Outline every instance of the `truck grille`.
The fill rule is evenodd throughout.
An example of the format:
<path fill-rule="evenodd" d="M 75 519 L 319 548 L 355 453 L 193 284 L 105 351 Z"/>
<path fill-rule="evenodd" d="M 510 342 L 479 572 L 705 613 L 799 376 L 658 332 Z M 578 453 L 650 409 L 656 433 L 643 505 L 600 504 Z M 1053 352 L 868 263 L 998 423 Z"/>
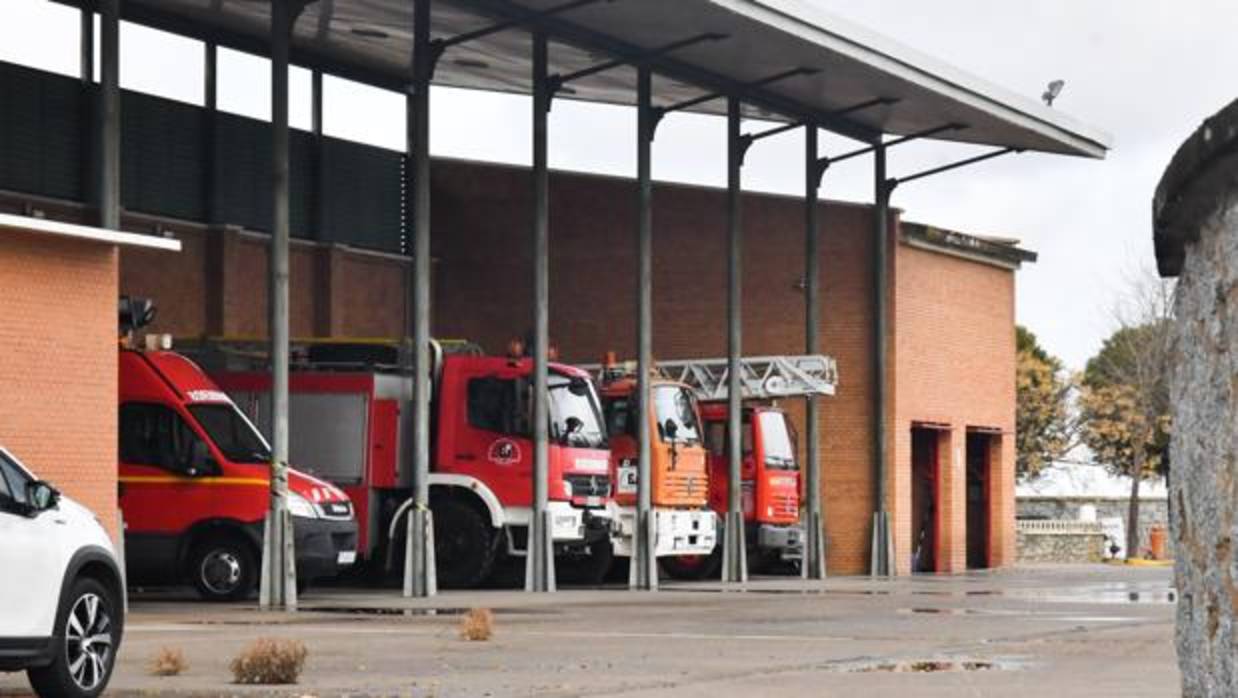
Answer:
<path fill-rule="evenodd" d="M 798 517 L 798 504 L 797 497 L 793 495 L 775 495 L 771 498 L 774 511 L 774 515 L 780 517 L 788 517 L 794 519 Z"/>
<path fill-rule="evenodd" d="M 661 504 L 680 506 L 703 505 L 707 498 L 708 477 L 702 472 L 676 470 L 663 473 L 661 492 L 665 501 Z"/>
<path fill-rule="evenodd" d="M 571 485 L 571 494 L 572 498 L 587 497 L 609 497 L 611 492 L 610 477 L 603 475 L 567 475 L 564 480 Z"/>

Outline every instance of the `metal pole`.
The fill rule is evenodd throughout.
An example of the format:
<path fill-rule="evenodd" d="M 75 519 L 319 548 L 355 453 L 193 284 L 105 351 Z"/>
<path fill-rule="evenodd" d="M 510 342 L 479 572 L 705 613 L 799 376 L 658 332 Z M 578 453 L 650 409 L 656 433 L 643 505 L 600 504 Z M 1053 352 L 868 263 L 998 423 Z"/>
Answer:
<path fill-rule="evenodd" d="M 728 303 L 727 307 L 728 353 L 728 503 L 724 537 L 723 582 L 747 582 L 747 574 L 741 470 L 742 456 L 742 400 L 740 376 L 740 360 L 742 352 L 742 255 L 741 176 L 742 150 L 740 101 L 732 96 L 728 101 L 728 171 L 727 175 L 728 227 Z"/>
<path fill-rule="evenodd" d="M 818 204 L 819 178 L 818 131 L 816 125 L 810 124 L 806 127 L 805 159 L 805 350 L 808 355 L 818 354 L 819 348 L 820 303 L 818 235 L 819 236 Z M 817 580 L 825 578 L 824 540 L 820 452 L 819 405 L 815 397 L 810 395 L 806 399 L 806 491 L 807 499 L 804 548 L 801 571 L 804 578 Z"/>
<path fill-rule="evenodd" d="M 80 56 L 80 79 L 83 84 L 88 85 L 94 82 L 94 11 L 84 7 L 80 12 L 80 40 L 79 44 Z"/>
<path fill-rule="evenodd" d="M 292 26 L 295 16 L 290 0 L 275 0 L 272 4 L 271 68 L 272 72 L 272 164 L 273 224 L 269 260 L 269 325 L 271 345 L 272 395 L 272 454 L 270 488 L 270 504 L 266 523 L 260 599 L 263 608 L 296 608 L 296 575 L 292 525 L 286 507 L 288 455 L 289 305 L 289 99 L 288 92 L 289 54 Z"/>
<path fill-rule="evenodd" d="M 202 145 L 204 158 L 203 195 L 205 217 L 208 223 L 217 223 L 218 209 L 216 203 L 216 181 L 218 176 L 216 150 L 216 134 L 218 83 L 218 54 L 217 45 L 207 41 L 204 45 L 204 92 L 205 126 Z"/>
<path fill-rule="evenodd" d="M 887 508 L 888 486 L 887 419 L 887 377 L 888 277 L 888 226 L 890 191 L 886 176 L 886 147 L 879 144 L 874 150 L 874 180 L 876 194 L 874 212 L 874 321 L 873 325 L 874 347 L 874 465 L 875 493 L 871 571 L 874 576 L 888 576 L 894 573 L 893 545 Z"/>
<path fill-rule="evenodd" d="M 429 508 L 430 404 L 432 374 L 430 363 L 431 265 L 431 194 L 429 141 L 430 131 L 430 84 L 433 73 L 430 27 L 430 0 L 421 0 L 414 5 L 414 41 L 413 80 L 407 106 L 408 150 L 413 198 L 413 297 L 412 308 L 413 402 L 412 465 L 414 506 L 410 511 L 404 585 L 404 596 L 424 597 L 434 595 L 437 589 L 433 550 L 434 546 L 432 516 Z"/>
<path fill-rule="evenodd" d="M 114 230 L 120 227 L 120 189 L 121 103 L 119 80 L 119 38 L 120 0 L 100 0 L 99 5 L 101 20 L 100 38 L 101 48 L 101 79 L 100 118 L 99 125 L 100 161 L 98 190 L 99 194 L 99 222 L 101 227 Z"/>
<path fill-rule="evenodd" d="M 314 139 L 314 154 L 313 209 L 313 230 L 315 239 L 322 241 L 326 239 L 325 229 L 326 225 L 326 198 L 327 186 L 325 177 L 326 169 L 324 153 L 325 145 L 323 134 L 323 74 L 321 70 L 314 70 L 311 74 L 311 129 Z"/>
<path fill-rule="evenodd" d="M 533 34 L 533 189 L 534 215 L 532 235 L 534 264 L 533 287 L 534 291 L 533 392 L 533 435 L 534 457 L 533 480 L 533 503 L 527 547 L 526 590 L 534 592 L 555 591 L 553 548 L 548 516 L 548 319 L 549 307 L 548 210 L 548 122 L 550 103 L 547 37 L 539 30 Z"/>
<path fill-rule="evenodd" d="M 656 527 L 652 526 L 651 437 L 649 419 L 652 360 L 652 271 L 651 160 L 654 123 L 650 68 L 641 65 L 638 69 L 638 234 L 637 255 L 638 259 L 637 302 L 638 307 L 637 338 L 638 349 L 637 432 L 639 443 L 636 521 L 630 571 L 629 587 L 640 590 L 656 590 L 658 583 L 654 538 Z"/>

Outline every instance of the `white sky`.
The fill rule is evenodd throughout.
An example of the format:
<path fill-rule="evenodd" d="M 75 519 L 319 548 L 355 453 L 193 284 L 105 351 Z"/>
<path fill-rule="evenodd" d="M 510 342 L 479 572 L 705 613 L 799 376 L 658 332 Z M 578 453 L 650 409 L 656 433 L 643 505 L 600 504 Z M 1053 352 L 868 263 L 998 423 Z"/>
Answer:
<path fill-rule="evenodd" d="M 1009 156 L 899 188 L 894 200 L 909 219 L 972 233 L 1017 237 L 1042 256 L 1019 276 L 1018 318 L 1038 334 L 1047 349 L 1080 368 L 1111 328 L 1110 310 L 1132 269 L 1151 263 L 1150 199 L 1158 177 L 1180 142 L 1206 117 L 1237 96 L 1238 52 L 1233 50 L 1233 29 L 1238 26 L 1238 4 L 1230 0 L 1040 0 L 1016 3 L 975 0 L 808 0 L 834 13 L 1017 92 L 1038 98 L 1049 79 L 1064 78 L 1067 86 L 1054 107 L 1114 135 L 1114 150 L 1105 162 L 1034 154 Z M 433 154 L 523 164 L 529 163 L 529 108 L 526 98 L 439 88 L 434 97 Z M 551 167 L 630 176 L 634 173 L 634 115 L 630 109 L 559 101 L 551 115 Z M 72 75 L 77 74 L 78 13 L 46 0 L 0 1 L 0 59 Z M 128 24 L 122 28 L 122 86 L 200 105 L 202 99 L 200 44 Z M 672 113 L 663 123 L 656 142 L 654 176 L 661 179 L 721 186 L 724 182 L 724 121 L 714 117 Z M 399 149 L 404 143 L 402 97 L 327 77 L 325 91 L 325 130 L 332 135 Z M 793 194 L 802 192 L 802 134 L 794 132 L 754 146 L 745 166 L 744 184 L 748 189 Z M 258 118 L 269 118 L 269 71 L 262 59 L 221 49 L 219 95 L 220 108 Z M 822 193 L 829 198 L 871 201 L 871 160 L 861 158 L 830 170 Z M 976 152 L 964 146 L 924 143 L 893 149 L 890 174 L 907 173 Z M 292 123 L 309 127 L 309 73 L 298 69 L 292 77 Z M 823 154 L 851 147 L 841 139 L 824 138 Z"/>

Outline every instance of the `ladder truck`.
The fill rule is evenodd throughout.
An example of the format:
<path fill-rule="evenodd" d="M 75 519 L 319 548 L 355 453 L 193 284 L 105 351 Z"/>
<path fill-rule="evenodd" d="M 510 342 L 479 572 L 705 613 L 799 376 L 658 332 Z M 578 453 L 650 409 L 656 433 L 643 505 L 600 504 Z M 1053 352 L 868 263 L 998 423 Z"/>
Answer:
<path fill-rule="evenodd" d="M 703 427 L 694 392 L 686 384 L 656 377 L 650 383 L 646 414 L 636 414 L 638 384 L 634 362 L 617 362 L 611 353 L 603 364 L 580 367 L 596 376 L 610 436 L 611 454 L 611 479 L 615 486 L 611 508 L 613 555 L 623 558 L 632 557 L 637 516 L 638 420 L 645 419 L 650 423 L 650 462 L 654 552 L 655 557 L 708 555 L 716 546 L 717 524 L 715 513 L 709 506 L 708 460 L 704 445 Z"/>
<path fill-rule="evenodd" d="M 486 356 L 476 345 L 461 341 L 435 341 L 432 346 L 430 505 L 435 521 L 435 557 L 441 587 L 477 587 L 490 578 L 505 558 L 526 556 L 532 509 L 532 359 L 514 356 Z M 381 340 L 293 340 L 290 382 L 290 453 L 294 460 L 347 493 L 356 507 L 359 528 L 358 559 L 375 572 L 402 570 L 404 519 L 411 503 L 412 469 L 404 443 L 411 435 L 412 378 L 405 344 Z M 597 393 L 585 372 L 553 361 L 548 368 L 550 528 L 556 554 L 610 564 L 608 504 L 610 493 L 608 438 Z M 270 421 L 269 376 L 246 343 L 210 340 L 205 349 L 222 360 L 203 360 L 214 379 L 259 426 Z"/>
<path fill-rule="evenodd" d="M 801 478 L 796 432 L 786 413 L 778 407 L 778 400 L 801 397 L 834 395 L 838 380 L 836 360 L 826 355 L 797 355 L 741 358 L 742 426 L 741 497 L 749 558 L 758 569 L 780 563 L 798 564 L 802 561 L 805 532 L 800 520 Z M 727 439 L 728 360 L 721 358 L 658 362 L 655 367 L 660 378 L 691 388 L 700 402 L 709 467 L 709 506 L 721 516 L 726 512 L 729 489 Z M 721 544 L 708 554 L 667 557 L 659 562 L 668 575 L 681 579 L 700 579 L 716 575 L 721 565 Z"/>

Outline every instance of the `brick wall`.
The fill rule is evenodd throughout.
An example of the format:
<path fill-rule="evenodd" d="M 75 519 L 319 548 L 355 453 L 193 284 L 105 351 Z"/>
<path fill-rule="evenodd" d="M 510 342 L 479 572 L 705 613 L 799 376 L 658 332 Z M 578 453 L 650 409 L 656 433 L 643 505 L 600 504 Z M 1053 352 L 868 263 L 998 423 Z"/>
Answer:
<path fill-rule="evenodd" d="M 0 346 L 5 354 L 0 364 L 0 388 L 5 396 L 0 402 L 0 442 L 40 477 L 50 481 L 70 497 L 93 510 L 115 538 L 117 517 L 116 447 L 117 341 L 116 329 L 117 251 L 110 246 L 0 230 Z"/>
<path fill-rule="evenodd" d="M 966 435 L 969 427 L 1001 430 L 991 441 L 992 485 L 989 498 L 992 521 L 989 560 L 993 566 L 1014 562 L 1014 421 L 1015 415 L 1014 274 L 1006 269 L 900 243 L 895 254 L 894 381 L 894 414 L 891 423 L 895 471 L 890 504 L 895 516 L 897 569 L 906 573 L 911 566 L 913 523 L 910 516 L 911 480 L 911 430 L 914 422 L 929 423 L 949 429 L 950 437 L 941 457 L 939 486 L 943 495 L 939 507 L 940 550 L 937 558 L 939 571 L 953 572 L 966 569 Z"/>
<path fill-rule="evenodd" d="M 994 441 L 992 564 L 1013 562 L 1014 275 L 1008 270 L 898 243 L 896 217 L 892 226 L 889 448 L 892 466 L 890 507 L 895 525 L 898 569 L 909 570 L 911 545 L 910 482 L 910 427 L 916 421 L 938 423 L 951 431 L 942 455 L 943 513 L 941 571 L 966 568 L 965 446 L 968 426 L 1002 430 L 1007 435 Z M 872 209 L 861 205 L 821 203 L 822 350 L 838 358 L 841 377 L 838 395 L 823 401 L 821 435 L 829 570 L 835 574 L 867 571 L 872 507 Z M 456 161 L 437 161 L 434 168 L 433 327 L 436 336 L 469 338 L 496 352 L 531 327 L 530 180 L 525 169 Z M 631 357 L 635 340 L 635 183 L 624 179 L 553 172 L 550 180 L 551 334 L 565 361 L 597 361 L 607 349 Z M 266 238 L 232 229 L 167 224 L 185 244 L 185 254 L 155 259 L 150 253 L 125 251 L 120 262 L 122 291 L 157 298 L 161 315 L 152 330 L 177 334 L 266 334 Z M 725 192 L 701 187 L 657 185 L 654 194 L 654 352 L 663 359 L 725 355 Z M 294 336 L 400 336 L 408 309 L 408 263 L 401 258 L 297 241 L 292 250 L 292 328 Z M 803 202 L 793 197 L 744 195 L 744 354 L 803 352 Z M 125 224 L 137 230 L 154 226 L 153 218 L 128 216 Z M 803 434 L 802 403 L 784 403 Z"/>

